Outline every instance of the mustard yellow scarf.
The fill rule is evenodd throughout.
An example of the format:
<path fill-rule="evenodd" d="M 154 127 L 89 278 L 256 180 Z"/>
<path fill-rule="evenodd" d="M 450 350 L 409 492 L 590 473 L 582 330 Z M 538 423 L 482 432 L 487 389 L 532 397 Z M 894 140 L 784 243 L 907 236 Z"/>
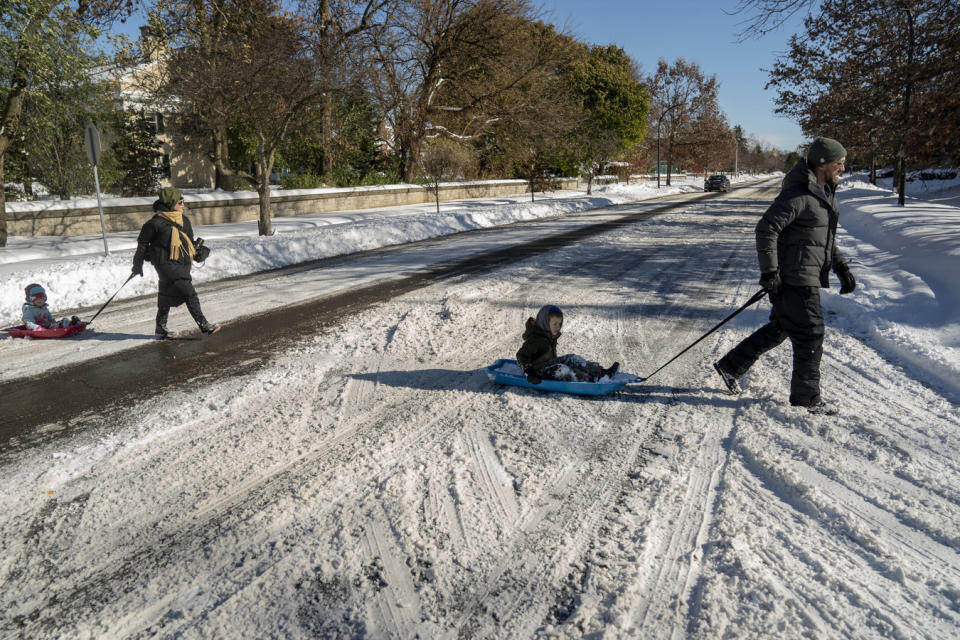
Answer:
<path fill-rule="evenodd" d="M 177 261 L 185 252 L 192 262 L 196 252 L 191 240 L 182 229 L 183 221 L 183 216 L 181 212 L 172 211 L 170 212 L 160 211 L 157 215 L 173 223 L 177 227 L 171 230 L 170 249 L 170 260 Z"/>

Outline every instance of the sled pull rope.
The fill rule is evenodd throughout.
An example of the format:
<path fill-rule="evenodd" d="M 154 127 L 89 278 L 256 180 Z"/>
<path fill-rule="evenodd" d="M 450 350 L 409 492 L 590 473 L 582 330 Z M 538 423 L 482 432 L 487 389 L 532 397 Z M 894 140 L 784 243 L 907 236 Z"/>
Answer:
<path fill-rule="evenodd" d="M 657 369 L 643 380 L 645 382 L 655 375 L 711 334 L 750 306 L 759 301 L 767 294 L 766 290 L 761 289 L 750 298 L 749 300 L 728 316 L 667 362 Z"/>
<path fill-rule="evenodd" d="M 112 296 L 107 300 L 87 323 L 91 325 L 94 320 L 106 307 L 116 296 L 120 291 L 136 274 L 131 273 L 130 275 Z"/>

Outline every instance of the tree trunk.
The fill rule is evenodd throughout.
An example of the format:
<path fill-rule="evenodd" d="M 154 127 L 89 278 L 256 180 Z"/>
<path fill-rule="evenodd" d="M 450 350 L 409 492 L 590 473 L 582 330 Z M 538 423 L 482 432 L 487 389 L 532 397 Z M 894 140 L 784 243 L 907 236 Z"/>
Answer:
<path fill-rule="evenodd" d="M 669 143 L 667 153 L 667 165 L 666 186 L 671 186 L 672 168 L 672 151 L 673 147 L 672 142 L 668 138 Z"/>
<path fill-rule="evenodd" d="M 326 91 L 322 97 L 321 141 L 323 146 L 323 152 L 322 169 L 325 181 L 329 183 L 332 179 L 334 167 L 333 160 L 333 138 L 334 102 L 330 88 L 333 84 L 330 78 L 329 67 L 322 63 L 320 71 Z M 320 32 L 321 51 L 326 54 L 330 51 L 331 30 L 332 22 L 330 13 L 329 0 L 318 0 L 317 5 L 317 14 L 320 24 L 321 34 Z"/>
<path fill-rule="evenodd" d="M 258 143 L 257 188 L 259 200 L 260 215 L 258 225 L 259 236 L 273 236 L 271 220 L 270 193 L 270 174 L 272 170 L 274 155 L 273 151 L 268 152 L 265 148 L 265 140 L 263 135 L 258 132 Z"/>
<path fill-rule="evenodd" d="M 587 181 L 588 179 L 587 191 L 587 195 L 591 195 L 592 193 L 592 184 L 594 177 L 594 172 L 592 171 L 588 174 Z"/>
<path fill-rule="evenodd" d="M 227 135 L 225 127 L 219 126 L 214 128 L 213 137 L 213 160 L 215 167 L 215 188 L 229 191 L 235 189 L 233 172 L 230 166 Z"/>
<path fill-rule="evenodd" d="M 912 11 L 908 8 L 903 10 L 906 14 L 908 29 L 907 63 L 905 71 L 906 81 L 904 91 L 904 105 L 900 144 L 898 151 L 898 163 L 900 170 L 900 174 L 898 178 L 898 206 L 905 207 L 906 161 L 906 133 L 910 124 L 910 105 L 911 101 L 915 38 L 914 29 L 914 16 Z"/>
<path fill-rule="evenodd" d="M 414 183 L 415 175 L 416 162 L 419 156 L 420 146 L 419 140 L 408 140 L 402 147 L 401 153 L 403 180 L 407 183 Z"/>
<path fill-rule="evenodd" d="M 269 236 L 273 235 L 271 220 L 270 185 L 267 179 L 265 185 L 262 180 L 258 185 L 257 189 L 259 197 L 259 209 L 260 213 L 258 223 L 258 234 L 261 236 Z"/>
<path fill-rule="evenodd" d="M 535 196 L 535 188 L 536 184 L 535 180 L 535 176 L 532 172 L 529 180 L 530 184 L 531 202 L 535 201 L 534 194 Z"/>
<path fill-rule="evenodd" d="M 323 155 L 322 167 L 325 181 L 329 184 L 332 177 L 334 168 L 333 161 L 333 113 L 334 109 L 333 98 L 330 92 L 326 92 L 323 97 L 322 110 L 322 133 Z"/>
<path fill-rule="evenodd" d="M 7 243 L 8 232 L 7 231 L 7 218 L 5 206 L 4 167 L 4 154 L 0 151 L 0 247 L 5 247 Z"/>
<path fill-rule="evenodd" d="M 898 154 L 897 164 L 898 164 L 897 188 L 898 192 L 898 205 L 902 207 L 905 206 L 905 189 L 906 159 L 904 153 L 904 148 L 901 144 L 901 150 Z"/>

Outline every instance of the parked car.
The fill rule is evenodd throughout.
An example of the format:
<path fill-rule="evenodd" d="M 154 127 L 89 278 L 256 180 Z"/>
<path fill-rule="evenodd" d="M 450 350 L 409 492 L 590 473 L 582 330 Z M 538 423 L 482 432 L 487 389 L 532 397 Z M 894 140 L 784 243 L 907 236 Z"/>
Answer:
<path fill-rule="evenodd" d="M 725 175 L 712 175 L 705 180 L 704 187 L 704 191 L 716 191 L 727 192 L 730 188 L 730 181 Z"/>

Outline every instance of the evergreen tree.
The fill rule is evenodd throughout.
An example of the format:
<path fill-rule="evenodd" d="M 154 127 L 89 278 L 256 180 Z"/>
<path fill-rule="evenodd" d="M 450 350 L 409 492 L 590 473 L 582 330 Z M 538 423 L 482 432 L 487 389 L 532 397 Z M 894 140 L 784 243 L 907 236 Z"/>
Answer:
<path fill-rule="evenodd" d="M 129 13 L 132 5 L 128 0 L 85 0 L 81 2 L 68 2 L 64 0 L 10 0 L 2 3 L 3 9 L 0 13 L 0 185 L 4 182 L 4 163 L 8 151 L 20 135 L 22 113 L 27 95 L 53 71 L 65 76 L 74 73 L 84 77 L 91 62 L 91 56 L 83 52 L 78 57 L 69 45 L 94 39 L 101 33 L 96 26 L 109 23 L 112 19 Z M 0 188 L 0 246 L 6 246 L 7 229 L 4 193 Z"/>
<path fill-rule="evenodd" d="M 573 65 L 568 75 L 571 88 L 584 113 L 574 132 L 577 143 L 576 155 L 583 164 L 588 181 L 588 193 L 591 192 L 593 177 L 606 161 L 617 159 L 630 148 L 642 140 L 646 132 L 646 121 L 651 96 L 640 79 L 633 62 L 623 50 L 614 45 L 593 47 Z"/>
<path fill-rule="evenodd" d="M 142 110 L 122 117 L 118 130 L 119 136 L 111 145 L 116 157 L 116 162 L 121 175 L 118 186 L 123 196 L 148 196 L 156 192 L 160 182 L 165 176 L 165 171 L 160 161 L 161 156 L 159 143 L 156 138 L 154 126 L 146 117 Z"/>

